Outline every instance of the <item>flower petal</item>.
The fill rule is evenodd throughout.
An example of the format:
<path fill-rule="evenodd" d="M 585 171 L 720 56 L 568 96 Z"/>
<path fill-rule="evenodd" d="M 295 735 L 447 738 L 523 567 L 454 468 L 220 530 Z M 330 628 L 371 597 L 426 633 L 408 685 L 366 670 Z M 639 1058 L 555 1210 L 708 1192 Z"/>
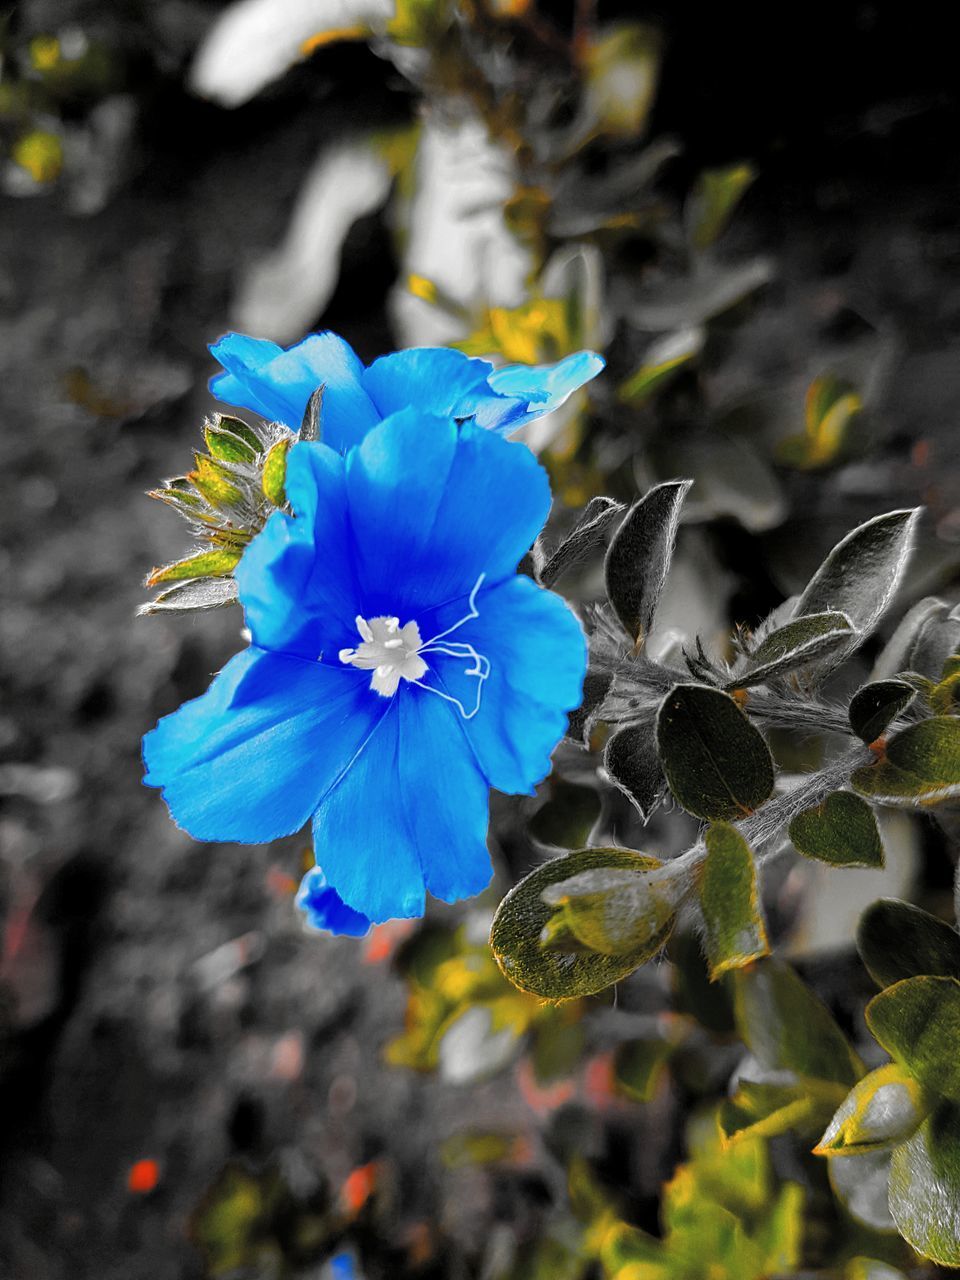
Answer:
<path fill-rule="evenodd" d="M 448 348 L 421 347 L 408 349 L 379 358 L 363 373 L 363 386 L 384 418 L 407 407 L 444 418 L 456 416 L 455 408 L 463 398 L 472 394 L 480 397 L 492 395 L 486 382 L 494 367 L 486 361 L 469 357 L 458 351 Z"/>
<path fill-rule="evenodd" d="M 370 698 L 366 680 L 354 670 L 267 652 L 253 646 L 234 657 L 214 680 L 206 693 L 165 717 L 144 739 L 145 785 L 161 787 L 174 820 L 197 840 L 260 843 L 297 832 L 309 820 L 321 797 L 345 769 L 376 722 L 377 707 Z"/>
<path fill-rule="evenodd" d="M 328 883 L 322 870 L 315 866 L 304 876 L 296 897 L 295 904 L 306 916 L 306 923 L 313 929 L 339 935 L 362 937 L 370 930 L 371 922 L 366 916 L 347 906 Z"/>
<path fill-rule="evenodd" d="M 354 555 L 348 512 L 343 458 L 325 445 L 301 441 L 289 451 L 285 490 L 297 517 L 276 511 L 248 547 L 234 573 L 253 642 L 262 648 L 295 654 L 315 660 L 321 656 L 335 662 L 338 651 L 356 640 L 355 618 L 359 610 L 359 591 L 353 567 Z"/>
<path fill-rule="evenodd" d="M 209 349 L 227 372 L 211 379 L 210 392 L 223 402 L 252 410 L 298 431 L 310 396 L 322 384 L 325 388 L 322 413 L 322 436 L 325 443 L 340 452 L 357 443 L 381 417 L 361 385 L 364 367 L 347 342 L 331 332 L 312 334 L 287 350 L 271 342 L 234 333 L 227 334 Z"/>
<path fill-rule="evenodd" d="M 400 768 L 400 722 L 396 697 L 387 701 L 370 692 L 364 679 L 363 688 L 374 702 L 386 703 L 387 710 L 367 742 L 339 782 L 326 793 L 320 803 L 313 824 L 315 853 L 329 883 L 347 905 L 378 923 L 393 918 L 408 918 L 423 915 L 425 897 L 423 872 L 408 822 L 408 812 L 421 801 L 404 792 Z"/>
<path fill-rule="evenodd" d="M 525 446 L 509 443 L 473 425 L 432 418 L 409 410 L 394 415 L 368 434 L 362 445 L 348 456 L 346 464 L 348 499 L 355 539 L 357 574 L 364 603 L 363 616 L 398 615 L 404 623 L 445 602 L 466 599 L 482 573 L 489 586 L 511 575 L 545 522 L 551 502 L 548 476 Z"/>
<path fill-rule="evenodd" d="M 567 713 L 580 706 L 586 663 L 586 641 L 578 619 L 560 597 L 537 586 L 531 579 L 519 575 L 491 590 L 481 592 L 477 600 L 478 618 L 463 626 L 452 638 L 469 643 L 490 662 L 490 674 L 483 686 L 480 710 L 474 718 L 463 723 L 463 730 L 472 745 L 480 765 L 492 785 L 504 793 L 529 793 L 549 772 L 552 751 L 567 729 Z"/>
<path fill-rule="evenodd" d="M 475 414 L 478 425 L 502 433 L 511 433 L 526 423 L 559 407 L 577 390 L 600 373 L 606 365 L 602 356 L 590 351 L 582 351 L 566 357 L 554 365 L 533 366 L 518 364 L 496 370 L 490 375 L 489 384 L 498 397 L 511 398 L 502 400 L 499 407 L 494 400 L 480 403 Z M 521 410 L 508 413 L 501 407 L 518 401 Z"/>
<path fill-rule="evenodd" d="M 460 713 L 450 704 L 423 689 L 404 688 L 400 704 L 400 772 L 404 794 L 408 797 L 407 816 L 430 894 L 450 903 L 480 893 L 490 881 L 492 870 L 486 843 L 489 786 L 459 728 Z"/>

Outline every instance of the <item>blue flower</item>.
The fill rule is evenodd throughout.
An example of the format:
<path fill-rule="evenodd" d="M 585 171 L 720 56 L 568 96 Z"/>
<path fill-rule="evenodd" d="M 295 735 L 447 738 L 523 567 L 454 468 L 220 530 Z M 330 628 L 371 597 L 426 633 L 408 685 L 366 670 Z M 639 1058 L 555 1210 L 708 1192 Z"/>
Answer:
<path fill-rule="evenodd" d="M 198 840 L 261 842 L 294 833 L 312 818 L 317 862 L 342 905 L 374 921 L 422 915 L 426 890 L 448 902 L 481 892 L 491 876 L 486 843 L 488 790 L 529 794 L 550 769 L 550 756 L 581 696 L 587 651 L 580 623 L 562 600 L 514 570 L 546 520 L 551 499 L 546 475 L 529 450 L 476 427 L 405 410 L 375 427 L 344 457 L 322 443 L 299 443 L 290 451 L 286 487 L 295 517 L 277 511 L 247 549 L 235 573 L 252 643 L 226 665 L 205 694 L 164 719 L 143 741 L 148 785 L 161 787 L 174 819 Z M 343 923 L 339 905 L 320 896 L 315 907 L 329 929 Z"/>
<path fill-rule="evenodd" d="M 308 399 L 320 384 L 324 386 L 322 425 L 324 442 L 340 453 L 357 444 L 372 427 L 393 413 L 410 406 L 426 414 L 472 421 L 499 434 L 511 434 L 529 421 L 558 407 L 575 391 L 604 369 L 603 357 L 584 350 L 550 366 L 514 365 L 495 370 L 491 364 L 447 348 L 412 348 L 382 357 L 366 368 L 346 341 L 331 332 L 312 334 L 286 351 L 274 342 L 231 333 L 209 348 L 226 372 L 211 379 L 210 389 L 215 398 L 299 430 Z"/>

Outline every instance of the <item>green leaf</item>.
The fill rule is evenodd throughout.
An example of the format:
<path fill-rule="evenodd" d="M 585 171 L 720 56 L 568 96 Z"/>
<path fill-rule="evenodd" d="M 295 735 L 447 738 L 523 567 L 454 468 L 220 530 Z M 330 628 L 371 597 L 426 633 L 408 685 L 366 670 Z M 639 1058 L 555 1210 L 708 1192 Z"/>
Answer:
<path fill-rule="evenodd" d="M 607 531 L 615 520 L 625 510 L 624 505 L 607 497 L 595 497 L 588 503 L 571 531 L 560 543 L 544 563 L 538 574 L 539 583 L 551 588 L 563 574 L 580 563 L 603 541 Z"/>
<path fill-rule="evenodd" d="M 602 867 L 582 871 L 544 889 L 542 897 L 547 904 L 561 909 L 563 920 L 579 941 L 593 950 L 609 956 L 618 956 L 652 946 L 651 955 L 663 945 L 673 928 L 677 910 L 690 889 L 689 876 L 685 868 L 674 868 L 670 863 L 647 870 L 638 868 Z"/>
<path fill-rule="evenodd" d="M 811 1133 L 819 1130 L 818 1118 L 824 1110 L 824 1100 L 802 1084 L 788 1085 L 740 1079 L 736 1093 L 722 1103 L 718 1113 L 718 1124 L 725 1141 L 734 1142 L 746 1139 L 771 1138 L 789 1132 Z M 825 1113 L 829 1114 L 830 1102 Z"/>
<path fill-rule="evenodd" d="M 247 445 L 254 455 L 258 455 L 263 452 L 263 442 L 255 429 L 240 419 L 232 415 L 220 414 L 214 414 L 207 424 L 215 428 L 219 428 L 238 438 Z"/>
<path fill-rule="evenodd" d="M 868 683 L 858 690 L 851 701 L 849 709 L 850 724 L 855 734 L 868 744 L 875 742 L 891 722 L 913 702 L 916 692 L 910 685 L 901 680 L 891 679 Z"/>
<path fill-rule="evenodd" d="M 663 1069 L 674 1048 L 674 1043 L 666 1037 L 655 1036 L 646 1039 L 631 1041 L 620 1046 L 616 1053 L 614 1063 L 614 1075 L 619 1090 L 634 1101 L 647 1102 L 651 1100 L 663 1075 Z"/>
<path fill-rule="evenodd" d="M 700 326 L 678 330 L 658 340 L 645 352 L 641 366 L 618 387 L 618 395 L 621 401 L 636 407 L 645 402 L 671 380 L 678 371 L 697 357 L 703 349 L 706 337 L 706 330 Z"/>
<path fill-rule="evenodd" d="M 225 577 L 230 575 L 241 558 L 242 547 L 224 547 L 199 553 L 180 561 L 153 571 L 147 580 L 146 585 L 153 586 L 164 583 L 191 579 Z"/>
<path fill-rule="evenodd" d="M 749 656 L 747 670 L 730 681 L 728 687 L 745 687 L 765 682 L 772 678 L 803 667 L 812 659 L 856 638 L 850 621 L 843 613 L 827 612 L 798 618 L 768 635 Z"/>
<path fill-rule="evenodd" d="M 760 906 L 756 866 L 753 853 L 743 836 L 733 827 L 725 823 L 715 823 L 707 830 L 705 838 L 707 854 L 702 866 L 699 891 L 705 926 L 705 946 L 712 980 L 717 980 L 724 972 L 744 967 L 770 951 Z"/>
<path fill-rule="evenodd" d="M 222 418 L 218 424 L 208 421 L 204 428 L 204 438 L 211 455 L 217 459 L 232 463 L 252 463 L 258 455 L 258 449 L 251 446 L 248 442 L 225 427 Z"/>
<path fill-rule="evenodd" d="M 882 844 L 875 816 L 870 806 L 857 795 L 846 791 L 838 791 L 830 794 L 819 804 L 798 814 L 789 824 L 789 838 L 802 855 L 836 866 L 881 867 L 884 861 Z"/>
<path fill-rule="evenodd" d="M 951 1104 L 941 1104 L 906 1143 L 896 1149 L 892 1157 L 889 1186 L 889 1206 L 898 1230 L 915 1251 L 941 1265 L 953 1267 L 960 1266 L 960 1108 Z"/>
<path fill-rule="evenodd" d="M 616 787 L 625 794 L 638 811 L 643 821 L 647 822 L 660 803 L 666 791 L 666 781 L 657 751 L 653 725 L 631 725 L 616 731 L 607 741 L 604 752 L 604 767 Z"/>
<path fill-rule="evenodd" d="M 872 1071 L 854 1086 L 832 1118 L 813 1153 L 826 1156 L 847 1156 L 888 1148 L 912 1135 L 924 1119 L 929 1109 L 929 1102 L 915 1079 L 894 1062 Z"/>
<path fill-rule="evenodd" d="M 702 171 L 687 203 L 685 211 L 688 238 L 695 249 L 702 250 L 714 243 L 724 231 L 737 204 L 756 178 L 756 170 L 748 163 L 740 163 L 721 168 Z"/>
<path fill-rule="evenodd" d="M 830 553 L 802 594 L 795 611 L 797 617 L 839 610 L 848 617 L 856 632 L 846 653 L 854 648 L 872 632 L 899 587 L 910 552 L 919 509 L 894 511 L 874 518 L 849 533 Z"/>
<path fill-rule="evenodd" d="M 203 455 L 195 454 L 195 469 L 188 477 L 195 487 L 212 506 L 219 510 L 232 507 L 242 500 L 243 494 L 230 477 L 230 472 L 224 468 L 231 464 L 224 464 Z"/>
<path fill-rule="evenodd" d="M 916 906 L 894 899 L 880 899 L 863 912 L 857 931 L 857 945 L 864 964 L 879 986 L 888 987 L 906 978 L 925 975 L 960 978 L 960 934 L 948 924 Z"/>
<path fill-rule="evenodd" d="M 877 802 L 898 807 L 934 806 L 957 798 L 960 794 L 960 718 L 949 716 L 934 716 L 909 727 L 891 739 L 886 748 L 886 754 L 874 764 L 858 768 L 851 776 L 851 783 L 858 792 Z"/>
<path fill-rule="evenodd" d="M 680 684 L 664 699 L 657 717 L 657 741 L 661 760 L 671 792 L 684 809 L 698 817 L 713 820 L 731 820 L 749 815 L 768 799 L 774 788 L 774 765 L 764 738 L 728 694 L 705 685 Z"/>
<path fill-rule="evenodd" d="M 901 980 L 875 996 L 866 1008 L 866 1020 L 874 1036 L 896 1061 L 904 1066 L 930 1094 L 960 1102 L 960 981 L 950 977 L 924 975 Z"/>
<path fill-rule="evenodd" d="M 577 955 L 546 949 L 541 945 L 541 933 L 554 915 L 554 909 L 542 900 L 544 890 L 583 871 L 601 868 L 636 870 L 651 869 L 661 865 L 656 859 L 628 851 L 612 849 L 590 849 L 579 851 L 551 861 L 533 871 L 512 889 L 501 902 L 492 925 L 490 941 L 495 958 L 505 976 L 516 986 L 551 1001 L 567 1000 L 601 991 L 617 982 L 656 954 L 666 938 L 655 938 L 633 952 L 622 956 L 609 956 L 597 954 Z"/>
<path fill-rule="evenodd" d="M 834 463 L 844 447 L 851 421 L 863 409 L 863 402 L 853 386 L 827 373 L 817 378 L 808 387 L 805 405 L 805 421 L 803 433 L 789 437 L 781 442 L 777 452 L 780 462 L 803 469 L 814 469 Z"/>
<path fill-rule="evenodd" d="M 735 1016 L 741 1037 L 764 1068 L 773 1071 L 789 1070 L 802 1077 L 852 1086 L 864 1073 L 863 1065 L 825 1006 L 787 965 L 776 959 L 766 959 L 734 974 Z"/>
<path fill-rule="evenodd" d="M 652 627 L 659 598 L 671 561 L 682 504 L 691 481 L 670 481 L 654 488 L 632 507 L 612 539 L 606 555 L 604 570 L 607 595 L 623 627 L 638 650 Z"/>
<path fill-rule="evenodd" d="M 285 481 L 288 451 L 294 442 L 291 436 L 279 440 L 270 448 L 264 463 L 261 480 L 261 486 L 265 497 L 277 508 L 283 507 L 286 501 L 285 488 Z"/>

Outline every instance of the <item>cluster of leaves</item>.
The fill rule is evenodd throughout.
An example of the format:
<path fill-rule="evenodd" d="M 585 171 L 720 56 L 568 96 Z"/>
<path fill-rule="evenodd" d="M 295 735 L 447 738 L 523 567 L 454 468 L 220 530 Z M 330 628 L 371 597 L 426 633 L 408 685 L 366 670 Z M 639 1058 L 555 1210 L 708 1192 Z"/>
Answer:
<path fill-rule="evenodd" d="M 580 996 L 608 985 L 658 953 L 684 905 L 697 904 L 712 976 L 750 964 L 769 950 L 758 886 L 758 864 L 788 840 L 803 855 L 839 866 L 878 866 L 884 855 L 871 802 L 929 806 L 951 800 L 960 785 L 960 720 L 951 711 L 953 659 L 960 621 L 935 600 L 912 612 L 877 663 L 897 674 L 862 686 L 844 709 L 821 700 L 818 689 L 873 631 L 902 579 L 917 512 L 903 511 L 872 519 L 837 545 L 800 596 L 779 607 L 753 634 L 737 633 L 733 660 L 710 659 L 699 640 L 694 651 L 652 658 L 647 651 L 688 482 L 672 482 L 653 489 L 624 516 L 606 552 L 605 579 L 610 604 L 595 613 L 586 704 L 575 726 L 586 742 L 602 722 L 611 728 L 602 754 L 606 774 L 646 822 L 668 794 L 687 812 L 709 824 L 693 848 L 665 864 L 645 853 L 596 849 L 572 854 L 539 868 L 506 896 L 494 924 L 491 942 L 508 978 L 550 999 Z M 794 789 L 777 794 L 775 763 L 761 726 L 846 736 L 846 743 L 823 768 L 809 774 Z M 578 527 L 539 571 L 552 581 L 557 563 L 598 543 L 616 511 L 609 503 Z"/>
<path fill-rule="evenodd" d="M 866 1024 L 893 1061 L 862 1077 L 839 1105 L 816 1150 L 830 1159 L 833 1184 L 855 1198 L 859 1215 L 871 1225 L 887 1226 L 891 1220 L 917 1252 L 945 1266 L 960 1266 L 960 1069 L 956 1052 L 960 1035 L 960 935 L 953 927 L 915 906 L 893 900 L 880 900 L 863 915 L 857 939 L 863 962 L 882 990 L 866 1007 Z"/>
<path fill-rule="evenodd" d="M 732 980 L 737 1031 L 751 1052 L 750 1066 L 718 1117 L 727 1146 L 792 1130 L 812 1139 L 827 1128 L 817 1152 L 830 1156 L 831 1184 L 857 1220 L 878 1228 L 896 1226 L 918 1252 L 946 1265 L 960 1265 L 960 1092 L 953 1081 L 960 1023 L 960 943 L 954 929 L 906 904 L 880 903 L 865 916 L 859 941 L 866 966 L 885 989 L 866 1010 L 869 1028 L 895 1061 L 869 1074 L 824 1006 L 787 967 L 772 959 L 760 885 L 761 864 L 790 844 L 797 853 L 835 867 L 879 867 L 885 857 L 873 806 L 948 810 L 960 794 L 960 657 L 960 612 L 931 597 L 912 607 L 877 658 L 870 679 L 842 704 L 821 693 L 828 679 L 843 687 L 843 667 L 879 623 L 903 578 L 918 512 L 896 511 L 869 521 L 840 541 L 800 595 L 785 602 L 754 632 L 737 631 L 726 660 L 708 654 L 699 640 L 690 652 L 668 643 L 654 658 L 657 607 L 669 567 L 687 481 L 658 485 L 629 510 L 599 498 L 552 556 L 539 551 L 534 568 L 548 584 L 599 546 L 615 524 L 604 564 L 608 604 L 594 610 L 586 701 L 572 728 L 584 746 L 603 749 L 603 774 L 646 822 L 667 797 L 705 824 L 694 846 L 667 860 L 623 848 L 594 847 L 566 854 L 538 867 L 505 896 L 491 930 L 491 946 L 508 979 L 552 1002 L 584 997 L 616 982 L 660 952 L 682 914 L 694 918 L 712 982 Z M 825 736 L 833 746 L 824 765 L 783 787 L 764 729 Z"/>
<path fill-rule="evenodd" d="M 171 478 L 149 495 L 171 506 L 186 521 L 200 549 L 183 558 L 151 571 L 145 585 L 164 588 L 152 601 L 142 606 L 140 613 L 179 612 L 220 607 L 237 601 L 237 589 L 232 574 L 249 542 L 258 533 L 274 510 L 286 508 L 285 486 L 287 454 L 294 441 L 318 439 L 323 389 L 319 387 L 309 401 L 299 432 L 293 432 L 281 424 L 258 420 L 253 426 L 233 416 L 215 414 L 204 423 L 203 432 L 207 453 L 195 452 L 195 468 L 186 475 Z"/>
<path fill-rule="evenodd" d="M 544 1085 L 574 1069 L 584 1045 L 579 1009 L 575 1001 L 561 1007 L 547 1005 L 505 982 L 486 943 L 488 918 L 472 917 L 455 930 L 431 928 L 422 931 L 404 948 L 399 963 L 409 989 L 405 1032 L 389 1043 L 385 1052 L 389 1063 L 425 1071 L 438 1069 L 444 1078 L 460 1084 L 488 1077 L 511 1063 L 529 1046 L 537 1082 Z"/>

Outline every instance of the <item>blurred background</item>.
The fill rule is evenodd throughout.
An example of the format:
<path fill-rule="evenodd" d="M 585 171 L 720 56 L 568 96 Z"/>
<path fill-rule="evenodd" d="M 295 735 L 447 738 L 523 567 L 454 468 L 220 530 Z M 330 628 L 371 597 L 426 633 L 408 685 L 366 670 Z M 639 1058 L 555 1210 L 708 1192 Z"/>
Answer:
<path fill-rule="evenodd" d="M 598 492 L 629 501 L 656 479 L 695 477 L 666 609 L 672 628 L 719 644 L 732 622 L 754 623 L 800 584 L 847 528 L 883 510 L 923 502 L 927 512 L 904 606 L 935 591 L 955 600 L 960 552 L 960 220 L 960 97 L 942 5 L 814 2 L 794 11 L 738 6 L 419 0 L 26 0 L 0 14 L 0 1277 L 21 1280 L 291 1276 L 301 1280 L 578 1280 L 619 1275 L 598 1259 L 591 1231 L 615 1219 L 656 1231 L 664 1184 L 689 1151 L 684 1118 L 722 1090 L 736 1057 L 722 990 L 707 998 L 691 940 L 605 997 L 551 1011 L 504 984 L 484 944 L 490 909 L 545 845 L 582 845 L 597 818 L 596 757 L 561 747 L 556 776 L 534 801 L 495 800 L 492 839 L 499 879 L 480 906 L 434 909 L 426 925 L 381 926 L 361 943 L 305 933 L 292 901 L 305 858 L 302 839 L 263 848 L 197 846 L 173 826 L 158 795 L 140 787 L 139 738 L 160 716 L 196 694 L 241 643 L 238 612 L 136 617 L 149 571 L 186 551 L 176 519 L 144 492 L 191 467 L 214 368 L 205 347 L 230 327 L 289 344 L 316 327 L 341 332 L 366 360 L 403 345 L 444 343 L 502 362 L 552 360 L 584 346 L 604 352 L 608 371 L 530 434 L 555 482 L 557 528 Z M 853 1035 L 869 985 L 848 944 L 859 908 L 883 892 L 942 907 L 954 873 L 944 830 L 898 818 L 889 822 L 887 871 L 848 873 L 840 893 L 827 870 L 788 868 L 768 886 L 776 938 Z M 814 1187 L 805 1215 L 804 1265 L 824 1267 L 850 1248 L 849 1228 Z M 649 833 L 621 820 L 624 842 L 663 854 L 683 847 L 683 820 L 666 814 Z M 902 1264 L 896 1236 L 872 1250 Z"/>

